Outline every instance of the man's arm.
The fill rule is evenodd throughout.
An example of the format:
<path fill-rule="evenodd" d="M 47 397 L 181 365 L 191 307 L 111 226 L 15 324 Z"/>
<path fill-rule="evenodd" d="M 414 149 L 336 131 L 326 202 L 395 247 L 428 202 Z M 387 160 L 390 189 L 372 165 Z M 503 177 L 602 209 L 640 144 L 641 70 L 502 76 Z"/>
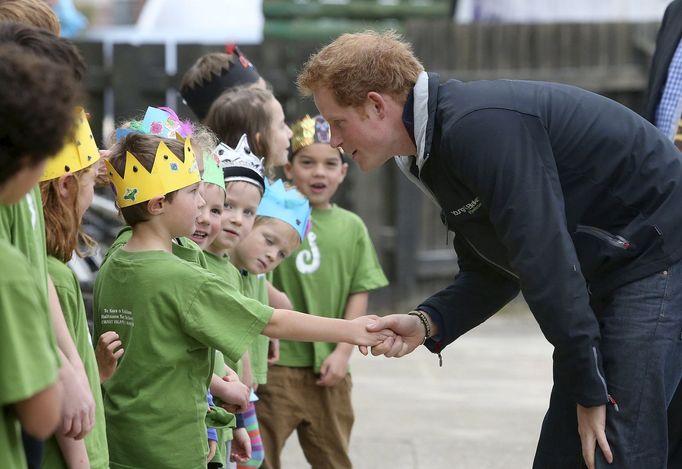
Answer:
<path fill-rule="evenodd" d="M 537 117 L 500 109 L 483 109 L 469 114 L 458 122 L 443 139 L 451 157 L 448 163 L 456 175 L 480 198 L 499 239 L 505 247 L 512 269 L 519 277 L 524 296 L 544 335 L 554 346 L 555 384 L 569 392 L 574 401 L 586 406 L 605 404 L 608 400 L 599 350 L 600 330 L 595 316 L 590 307 L 586 284 L 567 225 L 563 194 L 557 166 L 547 131 Z"/>

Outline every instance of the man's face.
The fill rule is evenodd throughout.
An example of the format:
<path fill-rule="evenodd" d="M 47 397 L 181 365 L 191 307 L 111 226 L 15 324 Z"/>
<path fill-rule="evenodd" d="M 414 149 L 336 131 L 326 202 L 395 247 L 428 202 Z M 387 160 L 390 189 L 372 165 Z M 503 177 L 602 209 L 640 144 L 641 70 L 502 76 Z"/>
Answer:
<path fill-rule="evenodd" d="M 384 110 L 373 101 L 369 99 L 360 107 L 342 106 L 336 100 L 331 91 L 325 88 L 319 88 L 312 94 L 318 110 L 329 123 L 331 130 L 331 146 L 336 147 L 342 147 L 345 153 L 349 154 L 363 171 L 370 171 L 380 166 L 394 155 L 389 150 L 390 144 L 387 123 Z"/>

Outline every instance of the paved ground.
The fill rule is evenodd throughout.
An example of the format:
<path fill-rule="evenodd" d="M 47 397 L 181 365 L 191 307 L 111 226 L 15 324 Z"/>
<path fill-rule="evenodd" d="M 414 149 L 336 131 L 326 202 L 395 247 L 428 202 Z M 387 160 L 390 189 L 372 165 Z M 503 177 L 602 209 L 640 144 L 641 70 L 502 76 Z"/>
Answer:
<path fill-rule="evenodd" d="M 357 416 L 351 443 L 351 455 L 356 469 L 420 469 L 424 468 L 473 469 L 530 469 L 542 418 L 547 405 L 551 381 L 551 347 L 542 336 L 537 325 L 523 304 L 517 303 L 460 339 L 443 353 L 443 368 L 439 368 L 436 357 L 423 349 L 401 359 L 365 357 L 356 352 L 352 361 L 354 384 L 353 397 Z M 296 469 L 308 467 L 296 438 L 292 437 L 285 448 L 283 457 L 284 469 Z"/>

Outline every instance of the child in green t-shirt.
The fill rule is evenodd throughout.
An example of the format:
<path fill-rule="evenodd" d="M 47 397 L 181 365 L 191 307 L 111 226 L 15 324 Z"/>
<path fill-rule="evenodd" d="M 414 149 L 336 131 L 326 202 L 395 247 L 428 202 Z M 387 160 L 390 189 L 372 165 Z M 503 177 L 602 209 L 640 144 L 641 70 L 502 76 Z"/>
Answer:
<path fill-rule="evenodd" d="M 109 256 L 96 279 L 94 304 L 95 336 L 111 329 L 117 333 L 125 350 L 115 374 L 103 385 L 103 393 L 111 467 L 157 467 L 191 469 L 205 467 L 207 451 L 205 420 L 207 387 L 213 371 L 214 347 L 236 362 L 259 333 L 298 340 L 344 341 L 365 347 L 379 344 L 393 335 L 389 330 L 371 334 L 365 330 L 377 317 L 346 321 L 315 317 L 287 310 L 274 309 L 242 296 L 235 287 L 197 265 L 172 255 L 172 239 L 193 234 L 201 200 L 198 191 L 200 180 L 193 151 L 188 138 L 184 143 L 141 134 L 130 134 L 114 146 L 107 167 L 122 215 L 132 229 L 131 239 Z"/>
<path fill-rule="evenodd" d="M 313 208 L 311 231 L 297 252 L 279 266 L 274 272 L 273 284 L 288 295 L 295 309 L 313 314 L 325 313 L 331 317 L 352 319 L 366 314 L 368 291 L 388 285 L 365 226 L 358 216 L 331 203 L 331 199 L 346 176 L 347 168 L 341 152 L 330 145 L 329 124 L 320 116 L 313 118 L 307 116 L 293 126 L 292 153 L 291 159 L 284 169 L 287 176 L 309 200 Z M 351 402 L 351 380 L 348 363 L 353 349 L 347 344 L 334 344 L 326 342 L 303 343 L 283 340 L 280 344 L 280 360 L 269 371 L 268 384 L 260 389 L 257 408 L 261 421 L 261 432 L 266 453 L 266 467 L 279 469 L 281 450 L 288 436 L 296 429 L 306 458 L 315 467 L 351 468 L 348 445 L 354 417 Z M 301 409 L 297 415 L 291 416 L 291 408 Z"/>
<path fill-rule="evenodd" d="M 26 467 L 26 462 L 21 437 L 21 428 L 35 438 L 44 439 L 54 432 L 61 418 L 62 400 L 61 386 L 58 380 L 58 361 L 55 351 L 55 338 L 48 310 L 45 276 L 41 276 L 32 263 L 14 244 L 12 239 L 2 234 L 0 240 L 0 293 L 0 467 Z M 69 128 L 76 85 L 63 68 L 46 59 L 35 57 L 19 46 L 2 44 L 0 48 L 0 120 L 3 124 L 0 128 L 0 209 L 10 209 L 19 202 L 36 186 L 48 157 L 58 151 Z"/>
<path fill-rule="evenodd" d="M 100 156 L 84 111 L 78 107 L 75 117 L 74 135 L 48 164 L 41 178 L 40 188 L 45 216 L 45 230 L 48 260 L 48 272 L 54 284 L 68 330 L 84 366 L 95 402 L 95 422 L 92 431 L 79 440 L 59 434 L 46 442 L 42 465 L 45 469 L 56 468 L 77 467 L 89 464 L 89 468 L 109 468 L 105 421 L 100 388 L 100 378 L 88 328 L 85 308 L 78 280 L 66 263 L 71 259 L 74 251 L 80 255 L 80 248 L 84 245 L 90 247 L 95 243 L 80 228 L 82 216 L 92 202 L 95 182 L 100 164 Z"/>

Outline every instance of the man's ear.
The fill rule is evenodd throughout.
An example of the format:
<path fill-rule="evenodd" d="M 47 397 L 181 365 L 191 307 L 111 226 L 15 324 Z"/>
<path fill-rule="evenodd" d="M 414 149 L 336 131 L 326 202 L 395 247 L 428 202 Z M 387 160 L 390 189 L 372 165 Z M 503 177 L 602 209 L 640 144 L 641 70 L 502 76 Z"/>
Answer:
<path fill-rule="evenodd" d="M 349 165 L 345 162 L 343 162 L 341 166 L 341 176 L 342 174 L 341 181 L 339 182 L 343 182 L 343 181 L 347 175 Z"/>
<path fill-rule="evenodd" d="M 386 116 L 387 107 L 387 103 L 385 97 L 380 93 L 373 91 L 367 92 L 367 98 L 371 107 L 371 108 L 378 117 L 383 118 Z"/>
<path fill-rule="evenodd" d="M 158 196 L 151 199 L 147 202 L 147 208 L 148 212 L 152 215 L 159 215 L 164 213 L 166 204 L 168 203 L 165 198 L 165 196 Z"/>

